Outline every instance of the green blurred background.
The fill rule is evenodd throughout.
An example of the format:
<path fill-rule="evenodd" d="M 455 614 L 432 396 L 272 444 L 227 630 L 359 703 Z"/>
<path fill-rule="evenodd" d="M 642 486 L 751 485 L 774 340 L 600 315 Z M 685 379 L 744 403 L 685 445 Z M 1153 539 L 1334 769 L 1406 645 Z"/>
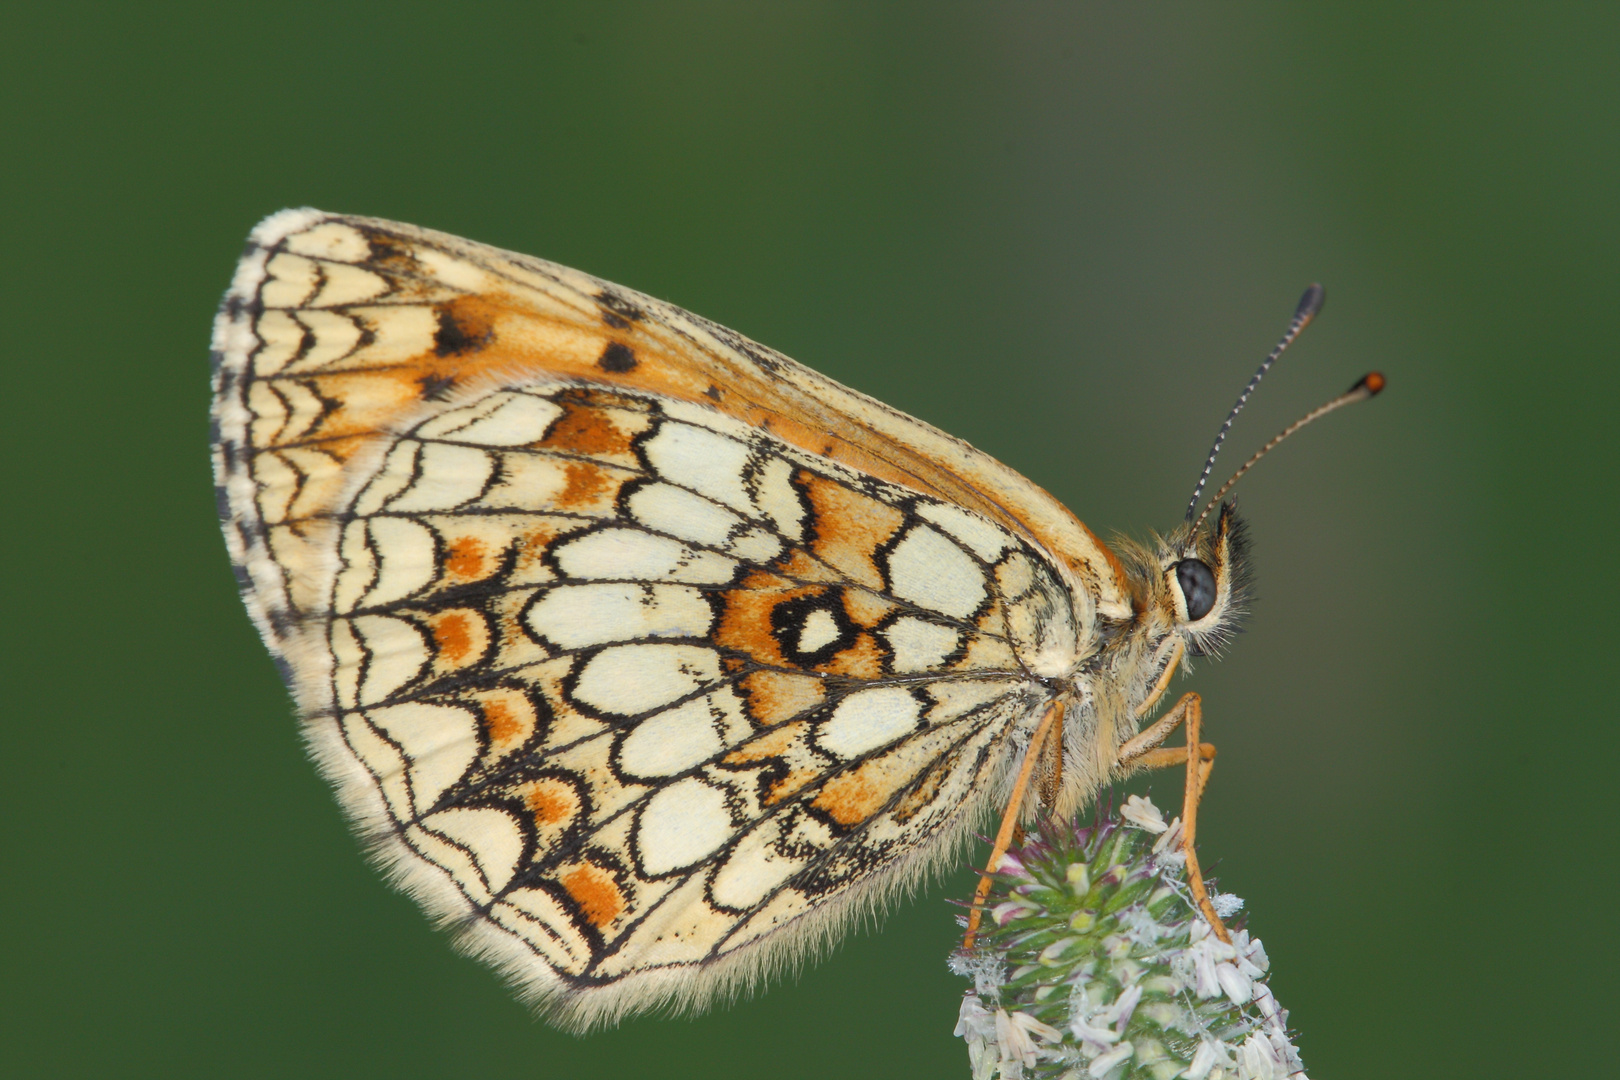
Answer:
<path fill-rule="evenodd" d="M 951 1037 L 961 985 L 944 971 L 965 874 L 929 891 L 800 976 L 694 1021 L 645 1019 L 581 1040 L 537 1024 L 489 971 L 460 955 L 366 865 L 301 749 L 287 698 L 237 599 L 214 518 L 206 449 L 209 320 L 249 228 L 268 211 L 302 204 L 406 220 L 577 266 L 705 314 L 973 442 L 1049 488 L 1101 533 L 1173 525 L 1219 419 L 1311 280 L 1328 284 L 1327 310 L 1239 420 L 1222 472 L 1289 420 L 1375 366 L 1389 373 L 1388 393 L 1305 434 L 1244 481 L 1261 595 L 1247 635 L 1193 678 L 1221 752 L 1200 834 L 1224 887 L 1247 898 L 1314 1077 L 1612 1075 L 1616 948 L 1615 564 L 1615 343 L 1620 16 L 1601 4 L 1116 5 L 146 4 L 8 5 L 0 48 L 0 309 L 4 309 L 5 597 L 0 1071 L 9 1076 L 967 1077 L 963 1044 Z"/>

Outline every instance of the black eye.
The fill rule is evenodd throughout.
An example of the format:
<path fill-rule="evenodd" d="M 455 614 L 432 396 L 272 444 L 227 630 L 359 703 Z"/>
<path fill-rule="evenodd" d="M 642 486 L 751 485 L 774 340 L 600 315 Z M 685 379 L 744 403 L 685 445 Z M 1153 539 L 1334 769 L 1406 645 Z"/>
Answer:
<path fill-rule="evenodd" d="M 1213 571 L 1199 559 L 1185 559 L 1176 564 L 1176 573 L 1186 604 L 1189 621 L 1196 621 L 1207 615 L 1213 607 L 1216 599 L 1216 585 Z"/>

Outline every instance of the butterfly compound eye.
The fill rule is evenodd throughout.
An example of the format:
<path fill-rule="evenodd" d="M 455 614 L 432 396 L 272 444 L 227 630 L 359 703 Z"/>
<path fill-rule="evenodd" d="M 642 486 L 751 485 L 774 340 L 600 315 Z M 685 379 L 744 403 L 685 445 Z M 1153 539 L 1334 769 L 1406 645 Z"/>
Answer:
<path fill-rule="evenodd" d="M 1207 615 L 1213 607 L 1216 599 L 1216 585 L 1213 571 L 1201 560 L 1188 558 L 1181 561 L 1176 565 L 1176 576 L 1184 597 L 1189 621 L 1196 621 Z"/>

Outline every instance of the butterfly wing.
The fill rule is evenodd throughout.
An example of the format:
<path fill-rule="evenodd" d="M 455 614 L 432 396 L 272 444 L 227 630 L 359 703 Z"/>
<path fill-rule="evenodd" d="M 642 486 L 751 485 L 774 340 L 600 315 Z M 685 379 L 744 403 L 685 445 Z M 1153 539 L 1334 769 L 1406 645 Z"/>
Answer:
<path fill-rule="evenodd" d="M 1051 692 L 1042 677 L 1067 669 L 1093 645 L 1095 615 L 1120 603 L 1110 555 L 1050 497 L 973 449 L 693 315 L 564 268 L 394 223 L 289 210 L 257 228 L 216 324 L 215 461 L 227 537 L 248 604 L 298 700 L 313 751 L 352 816 L 404 887 L 563 1022 L 579 1027 L 652 1005 L 696 1006 L 825 940 L 860 905 L 874 903 L 949 856 L 997 787 Z"/>

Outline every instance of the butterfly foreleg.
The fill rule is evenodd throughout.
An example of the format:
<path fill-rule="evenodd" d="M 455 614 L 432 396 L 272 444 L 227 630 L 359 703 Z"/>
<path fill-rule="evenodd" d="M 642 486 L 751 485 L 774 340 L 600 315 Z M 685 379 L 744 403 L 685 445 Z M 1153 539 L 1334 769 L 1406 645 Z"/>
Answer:
<path fill-rule="evenodd" d="M 1182 765 L 1186 768 L 1182 818 L 1183 830 L 1182 844 L 1189 886 L 1200 909 L 1220 940 L 1230 942 L 1229 934 L 1210 902 L 1195 851 L 1197 809 L 1213 766 L 1216 750 L 1212 744 L 1201 742 L 1201 699 L 1197 693 L 1188 693 L 1160 720 L 1122 745 L 1116 760 L 1116 770 L 1121 773 Z M 1175 727 L 1185 723 L 1187 747 L 1164 748 L 1160 745 Z"/>

